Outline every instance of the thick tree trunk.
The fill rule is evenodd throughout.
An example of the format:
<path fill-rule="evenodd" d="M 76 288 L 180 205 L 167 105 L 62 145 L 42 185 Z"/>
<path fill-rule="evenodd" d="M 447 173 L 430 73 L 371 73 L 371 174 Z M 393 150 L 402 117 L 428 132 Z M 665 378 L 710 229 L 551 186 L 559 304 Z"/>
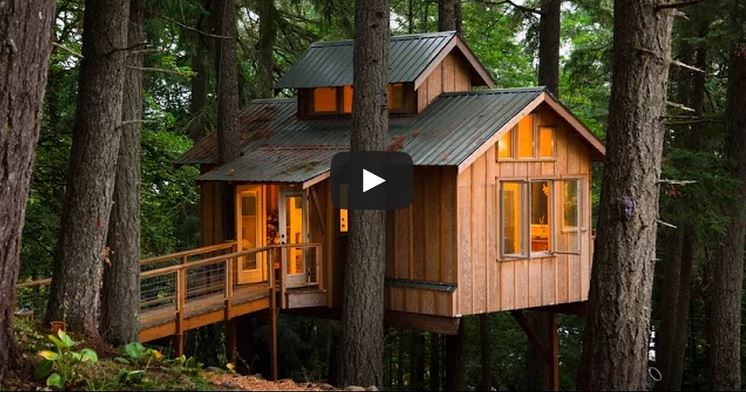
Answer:
<path fill-rule="evenodd" d="M 13 335 L 13 316 L 15 311 L 16 283 L 20 265 L 21 238 L 27 200 L 42 116 L 42 105 L 46 86 L 48 63 L 51 47 L 50 31 L 54 14 L 54 0 L 13 0 L 0 3 L 0 76 L 0 163 L 0 231 L 0 319 L 0 381 L 7 371 L 19 365 L 20 353 Z"/>
<path fill-rule="evenodd" d="M 191 60 L 191 66 L 193 74 L 190 84 L 190 112 L 194 117 L 201 112 L 208 104 L 208 95 L 210 91 L 210 78 L 212 67 L 217 64 L 214 59 L 214 49 L 215 43 L 214 39 L 198 32 L 185 31 L 185 34 L 189 34 L 193 36 L 193 48 Z M 200 15 L 194 23 L 200 31 L 205 32 L 212 31 L 215 25 L 214 20 L 212 15 Z M 196 142 L 205 136 L 208 129 L 203 122 L 199 122 L 203 124 L 196 124 L 190 127 L 188 131 L 191 139 Z M 203 7 L 207 12 L 212 10 L 212 0 L 203 0 Z"/>
<path fill-rule="evenodd" d="M 237 122 L 237 118 L 239 107 L 239 100 L 236 50 L 237 44 L 235 0 L 218 0 L 215 4 L 215 20 L 217 34 L 228 38 L 219 38 L 216 46 L 217 52 L 218 83 L 217 90 L 218 112 L 217 126 L 219 162 L 224 163 L 229 162 L 241 155 L 240 132 Z M 231 209 L 230 214 L 234 214 Z"/>
<path fill-rule="evenodd" d="M 124 79 L 129 3 L 118 0 L 86 0 L 85 5 L 82 56 L 79 80 L 79 86 L 68 183 L 47 314 L 47 320 L 65 320 L 71 330 L 93 337 L 99 336 L 100 293 L 105 255 L 105 245 L 112 203 L 115 173 L 120 141 L 122 109 L 122 89 Z"/>
<path fill-rule="evenodd" d="M 465 347 L 466 343 L 465 320 L 462 316 L 460 321 L 458 331 L 456 335 L 450 335 L 446 336 L 446 391 L 464 391 L 466 387 L 465 382 Z"/>
<path fill-rule="evenodd" d="M 385 254 L 385 213 L 381 211 L 350 211 L 349 250 L 344 285 L 344 297 L 342 315 L 342 352 L 340 368 L 341 382 L 345 385 L 355 384 L 365 386 L 373 385 L 380 386 L 383 380 L 383 330 Z M 383 151 L 388 130 L 388 113 L 386 105 L 388 74 L 389 18 L 389 4 L 387 0 L 356 0 L 355 7 L 354 73 L 353 77 L 355 93 L 353 99 L 351 151 Z"/>
<path fill-rule="evenodd" d="M 461 36 L 462 29 L 461 0 L 438 0 L 438 27 L 439 31 L 455 31 Z"/>
<path fill-rule="evenodd" d="M 542 2 L 541 9 L 541 14 L 539 26 L 539 56 L 538 79 L 539 85 L 546 86 L 551 93 L 558 97 L 559 95 L 559 60 L 560 38 L 560 11 L 562 0 L 548 0 Z"/>
<path fill-rule="evenodd" d="M 425 354 L 424 350 L 425 344 L 424 337 L 419 331 L 412 331 L 410 334 L 410 383 L 409 390 L 419 391 L 424 390 L 425 374 Z"/>
<path fill-rule="evenodd" d="M 143 66 L 143 55 L 139 52 L 127 54 L 122 114 L 121 136 L 114 192 L 114 203 L 112 207 L 107 243 L 109 247 L 109 263 L 104 265 L 104 279 L 102 293 L 101 331 L 105 340 L 111 344 L 118 345 L 139 341 L 139 315 L 140 285 L 139 277 L 140 235 L 140 204 L 139 200 L 141 179 L 140 161 L 141 141 L 141 121 L 143 113 L 143 100 L 142 71 L 136 68 Z M 128 48 L 142 49 L 145 42 L 143 0 L 130 0 L 130 9 L 128 35 Z"/>
<path fill-rule="evenodd" d="M 277 10 L 274 4 L 274 0 L 260 0 L 257 5 L 257 13 L 259 17 L 259 40 L 257 44 L 257 53 L 258 57 L 256 75 L 257 73 L 257 89 L 260 98 L 269 98 L 273 97 L 273 83 L 274 57 L 273 53 L 277 34 Z"/>
<path fill-rule="evenodd" d="M 491 339 L 490 318 L 490 314 L 480 314 L 479 317 L 480 328 L 481 362 L 481 369 L 480 390 L 485 391 L 491 391 L 492 387 L 492 356 Z"/>
<path fill-rule="evenodd" d="M 672 19 L 670 9 L 656 9 L 657 0 L 617 0 L 614 9 L 614 49 L 612 85 L 607 142 L 598 226 L 589 297 L 589 313 L 585 327 L 578 388 L 588 390 L 646 390 L 651 304 L 658 210 L 658 188 L 664 132 L 663 119 L 665 113 Z"/>
<path fill-rule="evenodd" d="M 734 25 L 738 26 L 735 32 L 740 39 L 734 42 L 730 50 L 726 112 L 726 156 L 734 162 L 732 176 L 741 182 L 738 201 L 729 206 L 730 218 L 711 264 L 710 284 L 708 298 L 707 357 L 711 388 L 715 390 L 741 390 L 741 317 L 744 251 L 746 228 L 746 110 L 746 94 L 746 33 L 740 23 L 736 23 L 737 17 L 734 17 Z M 744 11 L 737 8 L 738 1 L 732 12 L 742 15 Z"/>

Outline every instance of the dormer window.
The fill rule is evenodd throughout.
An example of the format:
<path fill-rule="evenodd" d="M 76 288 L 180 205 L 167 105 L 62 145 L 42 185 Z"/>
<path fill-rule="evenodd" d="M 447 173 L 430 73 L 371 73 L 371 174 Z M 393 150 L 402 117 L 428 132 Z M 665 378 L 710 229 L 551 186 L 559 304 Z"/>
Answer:
<path fill-rule="evenodd" d="M 551 160 L 555 158 L 555 148 L 554 144 L 555 132 L 555 127 L 537 126 L 533 115 L 527 115 L 514 127 L 503 134 L 497 144 L 497 160 Z"/>
<path fill-rule="evenodd" d="M 348 115 L 352 113 L 353 87 L 350 85 L 339 87 L 322 87 L 311 89 L 310 100 L 310 114 L 317 116 Z M 413 111 L 408 106 L 406 100 L 407 95 L 406 91 L 406 87 L 404 83 L 393 83 L 388 85 L 388 108 L 390 113 L 407 113 Z"/>
<path fill-rule="evenodd" d="M 315 88 L 313 91 L 313 112 L 317 114 L 333 114 L 338 113 L 337 100 L 338 102 L 337 93 L 337 88 L 333 87 L 325 87 L 321 88 Z"/>

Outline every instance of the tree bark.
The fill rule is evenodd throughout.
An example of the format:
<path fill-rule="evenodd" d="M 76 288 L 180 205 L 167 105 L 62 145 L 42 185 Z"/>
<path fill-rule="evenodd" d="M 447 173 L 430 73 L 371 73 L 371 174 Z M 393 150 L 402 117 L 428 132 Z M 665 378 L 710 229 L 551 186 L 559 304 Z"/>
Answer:
<path fill-rule="evenodd" d="M 193 50 L 191 61 L 191 67 L 194 74 L 190 83 L 190 113 L 194 116 L 201 112 L 208 104 L 208 94 L 210 91 L 210 77 L 212 66 L 216 64 L 214 60 L 214 43 L 213 38 L 208 37 L 202 33 L 189 31 L 184 33 L 194 35 Z M 212 31 L 215 24 L 212 15 L 200 15 L 195 23 L 198 29 L 203 32 Z M 189 130 L 189 136 L 195 143 L 205 136 L 208 128 L 201 124 L 193 125 Z M 212 0 L 203 0 L 203 8 L 207 11 L 211 11 L 212 7 Z"/>
<path fill-rule="evenodd" d="M 578 387 L 585 390 L 646 390 L 650 316 L 658 211 L 658 189 L 664 133 L 663 120 L 665 113 L 672 19 L 670 9 L 656 9 L 657 0 L 617 0 L 614 7 L 614 45 L 613 70 L 606 157 L 604 167 L 598 227 L 589 295 L 589 313 L 585 327 Z"/>
<path fill-rule="evenodd" d="M 683 379 L 689 321 L 691 282 L 691 274 L 695 257 L 693 245 L 697 239 L 696 225 L 691 222 L 682 222 L 679 229 L 674 229 L 667 239 L 667 257 L 664 261 L 664 268 L 661 311 L 661 327 L 656 332 L 656 365 L 661 373 L 663 379 L 655 385 L 657 391 L 680 391 Z M 705 73 L 697 72 L 681 68 L 679 72 L 677 87 L 677 102 L 694 109 L 697 116 L 702 116 L 705 91 Z M 680 131 L 684 148 L 694 151 L 701 149 L 701 141 L 703 129 L 701 122 L 683 127 Z M 686 45 L 684 40 L 680 46 L 679 58 L 688 64 L 693 58 L 696 68 L 707 70 L 707 47 L 701 43 L 694 51 L 694 57 L 688 54 L 692 49 L 690 45 Z M 690 13 L 690 22 L 697 28 L 696 36 L 703 40 L 707 35 L 709 20 L 698 13 Z M 691 199 L 684 199 L 674 209 L 686 208 L 685 204 L 692 203 Z"/>
<path fill-rule="evenodd" d="M 385 213 L 381 211 L 350 211 L 349 250 L 345 275 L 342 317 L 342 352 L 340 368 L 341 382 L 345 385 L 355 384 L 363 386 L 375 385 L 380 387 L 383 380 L 383 337 L 385 250 Z M 351 151 L 385 151 L 385 138 L 388 132 L 387 89 L 388 73 L 389 19 L 389 0 L 356 0 L 353 62 L 354 66 L 353 83 L 355 91 L 353 101 Z"/>
<path fill-rule="evenodd" d="M 491 339 L 490 318 L 490 314 L 479 314 L 480 329 L 481 361 L 481 368 L 480 391 L 491 391 L 493 383 L 492 378 L 492 356 Z"/>
<path fill-rule="evenodd" d="M 439 31 L 456 31 L 457 34 L 462 35 L 462 29 L 461 0 L 438 0 L 438 27 Z"/>
<path fill-rule="evenodd" d="M 733 1 L 735 7 L 732 11 L 735 38 L 730 50 L 728 70 L 728 82 L 726 108 L 726 135 L 725 142 L 726 156 L 734 163 L 730 175 L 741 182 L 738 192 L 738 201 L 729 205 L 730 218 L 711 263 L 710 283 L 708 296 L 707 341 L 707 357 L 711 388 L 715 390 L 741 390 L 741 318 L 744 252 L 746 228 L 746 110 L 746 94 L 746 33 L 738 15 L 743 15 L 744 10 L 739 10 L 737 1 Z"/>
<path fill-rule="evenodd" d="M 273 84 L 274 56 L 274 48 L 277 35 L 277 10 L 274 4 L 274 0 L 259 0 L 257 7 L 257 13 L 259 17 L 259 40 L 257 44 L 257 53 L 258 57 L 257 66 L 257 87 L 260 98 L 269 98 L 273 97 Z"/>
<path fill-rule="evenodd" d="M 106 238 L 112 203 L 115 173 L 120 141 L 122 109 L 129 3 L 118 0 L 87 0 L 85 4 L 82 58 L 80 69 L 79 86 L 68 185 L 62 218 L 47 315 L 47 319 L 67 321 L 69 329 L 91 337 L 98 337 L 101 290 Z"/>
<path fill-rule="evenodd" d="M 141 141 L 141 121 L 143 113 L 143 100 L 142 71 L 136 68 L 142 67 L 144 58 L 141 52 L 127 54 L 122 114 L 121 136 L 114 191 L 114 203 L 112 207 L 107 243 L 109 248 L 109 263 L 104 265 L 104 278 L 102 292 L 101 332 L 105 340 L 114 345 L 120 345 L 139 340 L 139 308 L 140 292 L 139 267 L 140 245 L 140 203 L 141 165 L 140 161 Z M 128 47 L 140 49 L 145 43 L 143 0 L 130 0 L 128 35 Z"/>
<path fill-rule="evenodd" d="M 42 107 L 47 79 L 48 61 L 51 50 L 51 30 L 54 13 L 54 0 L 12 0 L 0 3 L 0 76 L 0 185 L 0 276 L 0 364 L 0 381 L 10 369 L 16 368 L 21 360 L 21 355 L 13 334 L 13 318 L 15 310 L 16 283 L 20 265 L 21 239 L 31 176 L 42 117 Z"/>
<path fill-rule="evenodd" d="M 228 38 L 219 38 L 216 46 L 217 52 L 218 83 L 217 90 L 218 112 L 217 125 L 219 162 L 224 163 L 230 162 L 241 155 L 240 132 L 237 123 L 237 118 L 239 107 L 239 100 L 236 51 L 237 43 L 235 0 L 218 0 L 215 4 L 215 20 L 217 34 Z"/>
<path fill-rule="evenodd" d="M 465 324 L 465 320 L 462 316 L 460 320 L 458 331 L 456 335 L 446 335 L 446 391 L 464 391 L 466 387 L 465 382 L 465 347 L 466 343 Z"/>
<path fill-rule="evenodd" d="M 541 14 L 539 26 L 539 56 L 538 79 L 539 85 L 546 86 L 547 90 L 559 98 L 559 67 L 560 33 L 560 11 L 562 0 L 549 0 L 542 2 L 541 8 Z"/>

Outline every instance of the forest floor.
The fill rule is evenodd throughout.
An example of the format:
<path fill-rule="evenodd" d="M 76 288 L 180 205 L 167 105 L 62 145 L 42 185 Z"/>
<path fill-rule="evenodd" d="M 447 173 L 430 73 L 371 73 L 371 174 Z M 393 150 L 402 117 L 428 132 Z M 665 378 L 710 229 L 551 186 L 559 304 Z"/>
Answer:
<path fill-rule="evenodd" d="M 298 382 L 288 379 L 269 381 L 258 376 L 237 374 L 230 370 L 212 367 L 206 368 L 192 358 L 180 357 L 169 359 L 156 350 L 139 346 L 140 350 L 134 352 L 125 348 L 116 349 L 100 343 L 75 339 L 75 344 L 61 352 L 57 350 L 47 330 L 42 328 L 35 322 L 19 318 L 15 324 L 16 338 L 20 346 L 25 366 L 23 370 L 4 377 L 0 382 L 0 391 L 40 391 L 67 390 L 126 391 L 130 390 L 177 391 L 329 391 L 338 389 L 328 384 L 311 382 Z M 47 383 L 48 370 L 41 376 L 39 372 L 44 362 L 42 355 L 44 353 L 58 352 L 65 361 L 54 363 L 51 371 L 70 376 L 62 387 L 49 387 Z M 97 359 L 91 363 L 75 359 L 86 350 L 82 348 L 92 348 L 97 354 Z M 364 391 L 363 387 L 349 390 Z"/>

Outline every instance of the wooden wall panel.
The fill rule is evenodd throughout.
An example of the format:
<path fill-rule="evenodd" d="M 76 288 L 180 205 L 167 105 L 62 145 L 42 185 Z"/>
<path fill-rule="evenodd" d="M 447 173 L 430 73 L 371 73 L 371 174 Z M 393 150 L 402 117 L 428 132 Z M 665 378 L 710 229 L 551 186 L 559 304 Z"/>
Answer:
<path fill-rule="evenodd" d="M 458 174 L 457 214 L 458 278 L 456 313 L 463 315 L 550 305 L 587 299 L 591 265 L 590 196 L 590 153 L 584 142 L 574 134 L 567 124 L 546 107 L 541 107 L 535 112 L 538 126 L 551 126 L 556 128 L 555 141 L 555 160 L 545 160 L 496 162 L 494 146 Z M 583 227 L 587 229 L 581 233 L 581 256 L 565 255 L 516 260 L 499 260 L 499 219 L 498 179 L 556 179 L 564 177 L 583 177 L 582 208 L 584 212 Z"/>
<path fill-rule="evenodd" d="M 420 288 L 406 287 L 408 280 L 420 282 L 456 284 L 456 197 L 456 170 L 452 168 L 428 167 L 417 167 L 415 171 L 415 179 L 413 201 L 409 208 L 397 210 L 389 214 L 388 244 L 393 244 L 392 251 L 387 253 L 387 278 L 397 280 L 387 288 L 387 308 L 391 310 L 445 316 L 454 316 L 453 293 Z"/>
<path fill-rule="evenodd" d="M 416 92 L 417 100 L 417 113 L 421 112 L 443 92 L 465 92 L 471 90 L 470 70 L 467 61 L 459 54 L 455 53 L 451 53 L 439 64 L 418 88 Z"/>

